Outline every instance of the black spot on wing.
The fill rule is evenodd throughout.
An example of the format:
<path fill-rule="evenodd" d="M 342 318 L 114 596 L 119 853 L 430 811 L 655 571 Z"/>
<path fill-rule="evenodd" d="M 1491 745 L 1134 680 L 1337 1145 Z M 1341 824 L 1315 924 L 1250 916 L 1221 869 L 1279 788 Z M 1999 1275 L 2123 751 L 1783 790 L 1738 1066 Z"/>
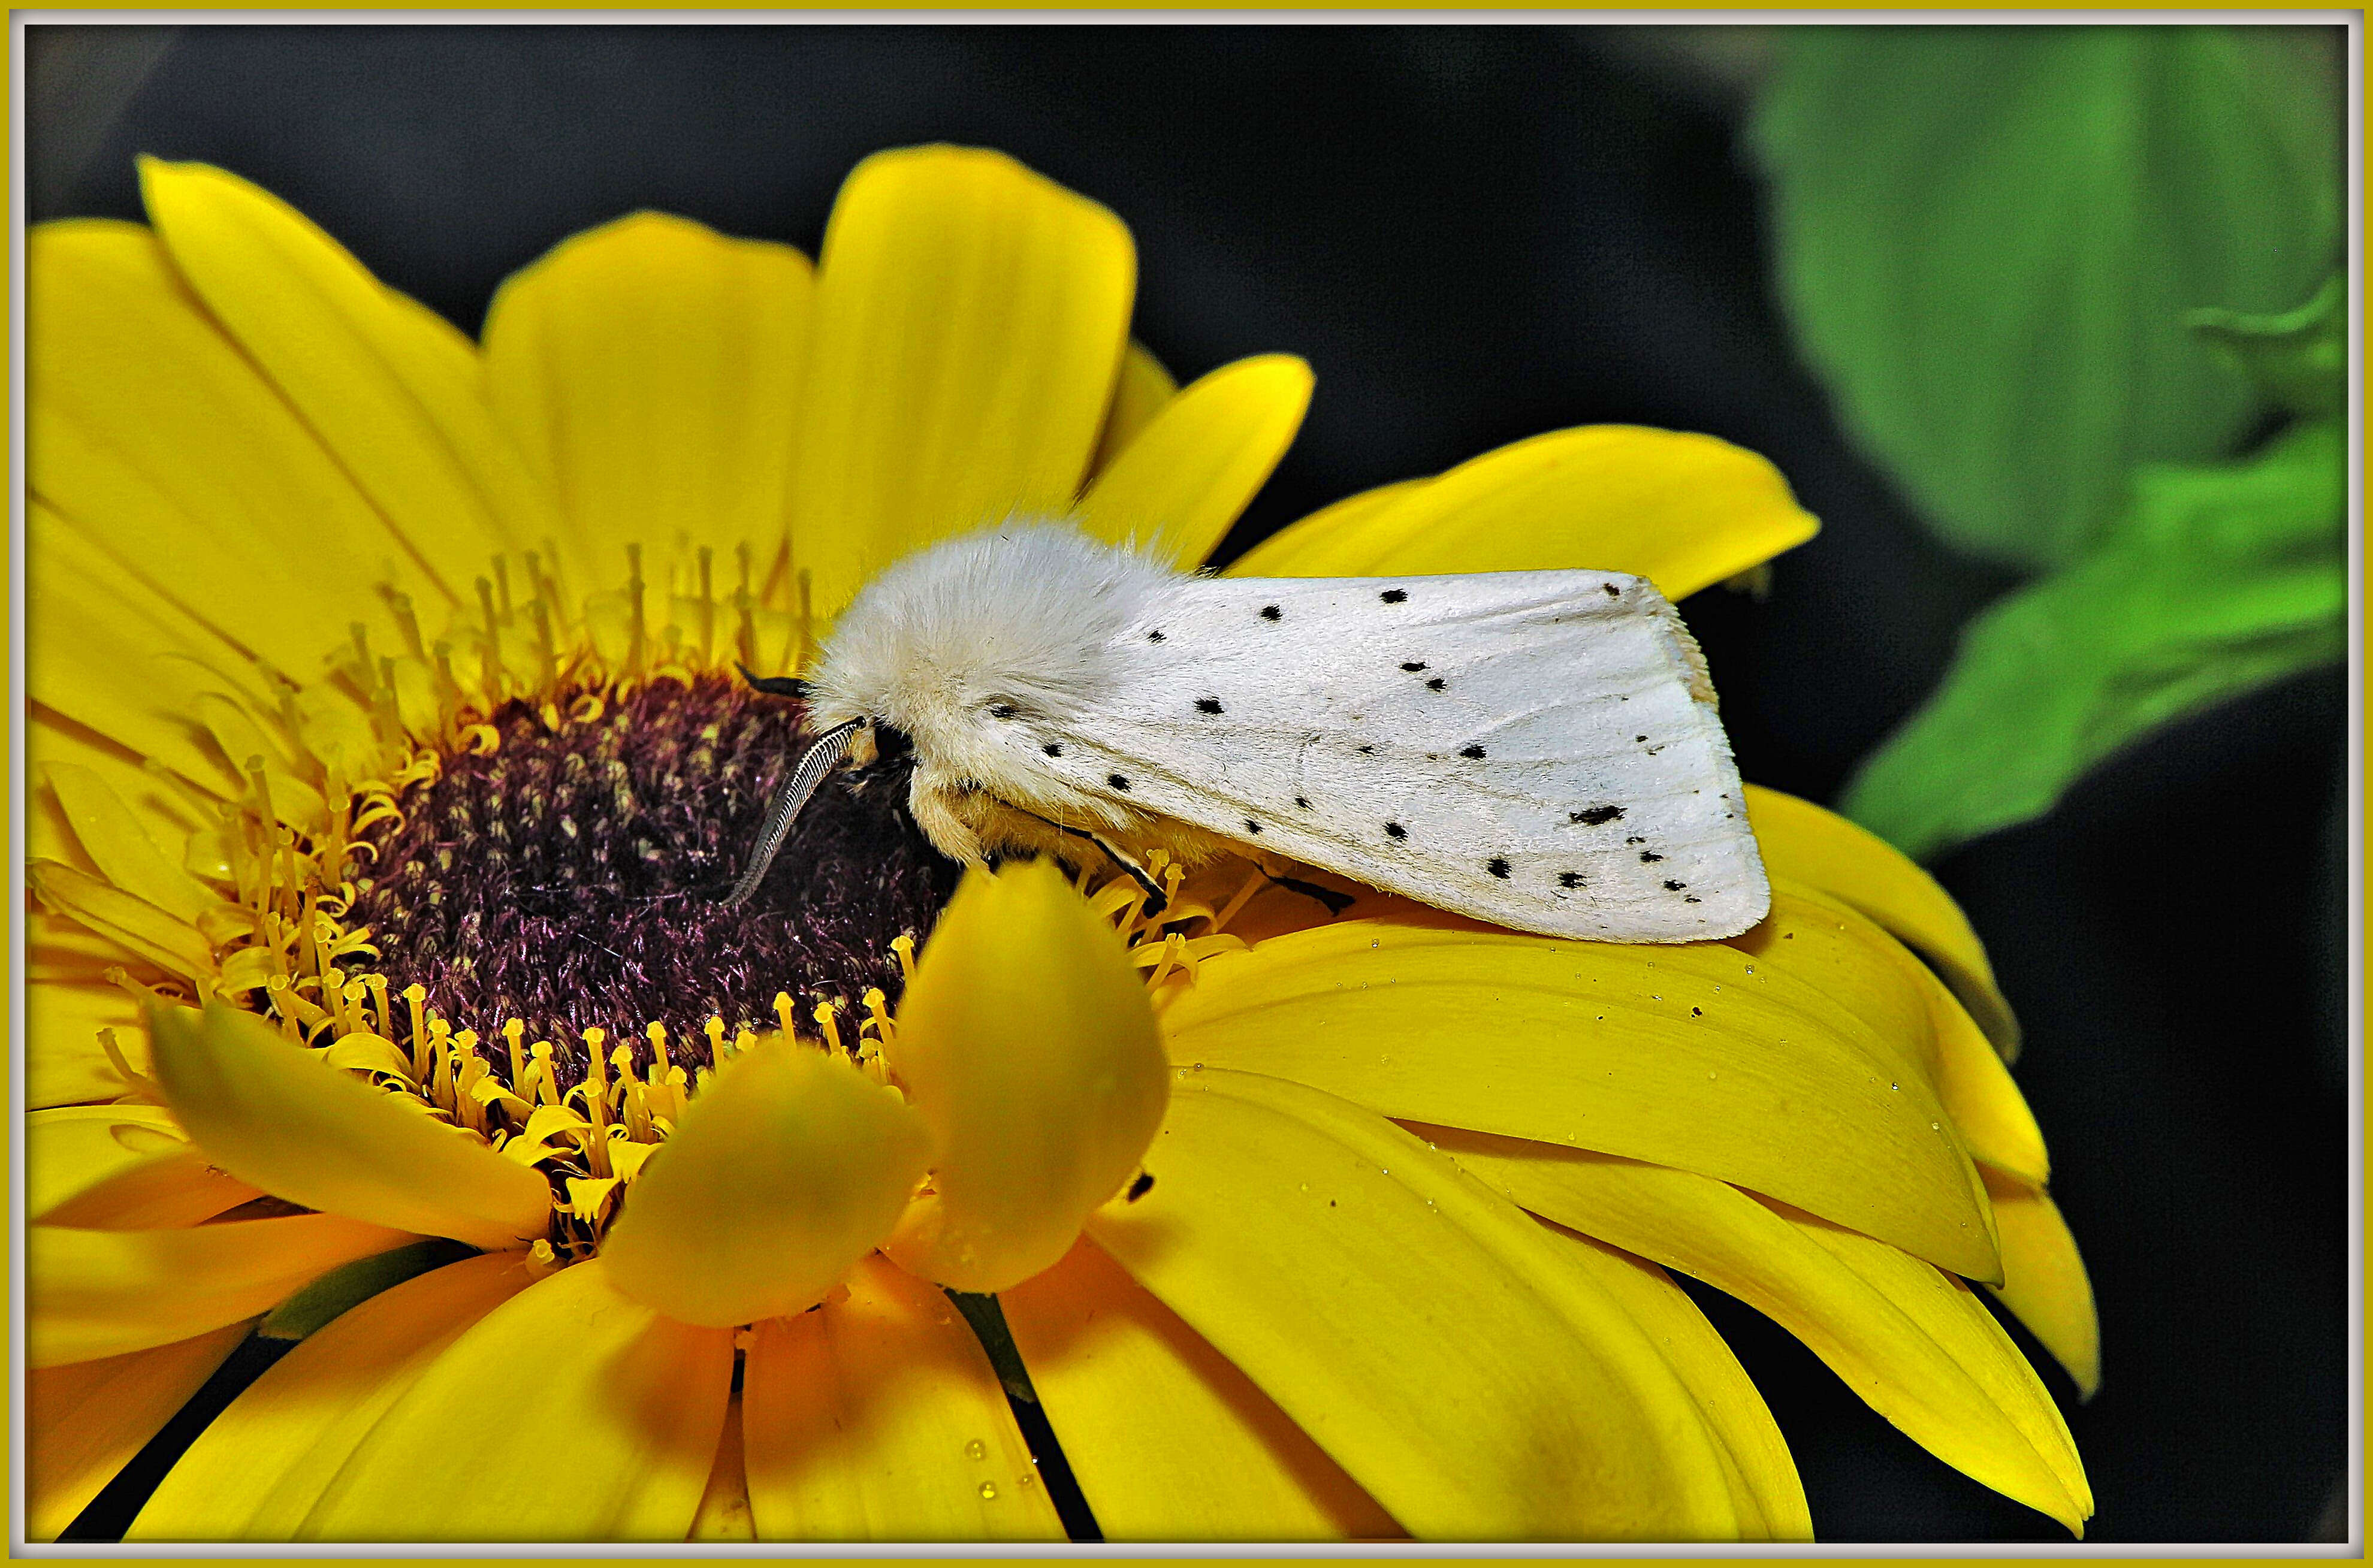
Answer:
<path fill-rule="evenodd" d="M 1362 755 L 1374 755 L 1374 747 L 1371 744 L 1362 744 L 1356 749 Z"/>
<path fill-rule="evenodd" d="M 1559 874 L 1559 884 L 1562 887 L 1570 889 L 1582 885 L 1584 879 L 1581 873 L 1570 871 Z"/>
<path fill-rule="evenodd" d="M 1042 750 L 1045 755 L 1050 757 L 1058 757 L 1064 755 L 1060 743 L 1049 742 L 1042 744 Z"/>
<path fill-rule="evenodd" d="M 1404 672 L 1412 673 L 1419 673 L 1428 669 L 1428 664 L 1424 661 L 1405 661 L 1399 666 Z"/>
<path fill-rule="evenodd" d="M 1611 583 L 1602 583 L 1602 589 L 1609 597 L 1620 597 L 1620 590 L 1615 585 Z"/>
<path fill-rule="evenodd" d="M 1644 837 L 1638 836 L 1627 837 L 1625 840 L 1626 846 L 1636 846 L 1645 842 Z"/>
<path fill-rule="evenodd" d="M 1486 869 L 1495 878 L 1505 880 L 1511 876 L 1511 864 L 1505 859 L 1495 857 L 1487 862 Z"/>
<path fill-rule="evenodd" d="M 1297 807 L 1308 810 L 1311 806 L 1311 802 L 1307 798 L 1297 796 L 1294 801 Z"/>
<path fill-rule="evenodd" d="M 992 717 L 1000 720 L 1011 720 L 1016 716 L 1018 709 L 1011 704 L 1000 703 L 992 706 L 988 710 Z"/>
<path fill-rule="evenodd" d="M 1642 850 L 1640 856 L 1641 862 L 1644 864 L 1652 864 L 1660 861 L 1664 857 L 1658 853 Z"/>
<path fill-rule="evenodd" d="M 1438 692 L 1446 690 L 1446 681 L 1439 676 L 1428 680 L 1425 684 L 1429 689 Z"/>
<path fill-rule="evenodd" d="M 1262 831 L 1262 826 L 1258 822 L 1252 819 L 1245 819 L 1245 827 L 1248 833 L 1257 835 Z"/>
<path fill-rule="evenodd" d="M 1477 760 L 1483 759 L 1486 755 L 1485 748 L 1478 744 L 1468 746 L 1462 749 L 1459 755 L 1463 757 Z"/>
<path fill-rule="evenodd" d="M 1125 792 L 1130 789 L 1130 782 L 1124 775 L 1114 773 L 1108 776 L 1108 783 L 1114 790 Z"/>
<path fill-rule="evenodd" d="M 1677 892 L 1683 890 L 1688 884 L 1680 881 L 1668 879 L 1663 884 L 1666 889 Z"/>
<path fill-rule="evenodd" d="M 1159 643 L 1166 640 L 1164 633 L 1159 629 L 1152 629 L 1147 635 L 1147 639 L 1151 642 Z"/>
<path fill-rule="evenodd" d="M 1395 839 L 1404 839 L 1408 837 L 1406 827 L 1396 822 L 1387 822 L 1384 827 L 1387 836 Z"/>
<path fill-rule="evenodd" d="M 1282 615 L 1281 606 L 1270 604 L 1263 607 L 1259 613 L 1261 618 L 1272 622 L 1281 621 Z"/>
<path fill-rule="evenodd" d="M 1570 822 L 1588 825 L 1600 825 L 1621 819 L 1624 814 L 1624 807 L 1612 804 L 1603 804 L 1569 812 Z"/>
<path fill-rule="evenodd" d="M 1222 703 L 1216 698 L 1206 697 L 1196 702 L 1195 706 L 1199 712 L 1210 715 L 1219 715 L 1224 711 Z"/>
<path fill-rule="evenodd" d="M 1379 597 L 1382 602 L 1387 603 L 1399 603 L 1407 601 L 1408 595 L 1405 591 L 1395 589 L 1382 591 Z"/>

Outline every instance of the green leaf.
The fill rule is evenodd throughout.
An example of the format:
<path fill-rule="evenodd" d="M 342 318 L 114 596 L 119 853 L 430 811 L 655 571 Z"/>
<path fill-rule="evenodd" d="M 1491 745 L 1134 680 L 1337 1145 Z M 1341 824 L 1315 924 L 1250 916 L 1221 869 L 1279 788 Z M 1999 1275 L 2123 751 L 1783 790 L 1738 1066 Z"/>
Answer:
<path fill-rule="evenodd" d="M 1769 184 L 1780 292 L 1807 361 L 1828 382 L 1849 433 L 1888 469 L 1940 535 L 1975 554 L 2039 568 L 2073 560 L 2109 526 L 2136 462 L 2224 457 L 2254 416 L 2252 388 L 2183 319 L 2201 307 L 2262 312 L 2297 307 L 2342 255 L 2341 112 L 2332 28 L 2074 27 L 1807 28 L 1792 31 L 1750 133 Z"/>
<path fill-rule="evenodd" d="M 2010 593 L 1970 624 L 1939 692 L 1866 762 L 1844 800 L 1845 813 L 1913 856 L 1930 856 L 1970 837 L 2042 814 L 2075 778 L 2107 754 L 2168 719 L 2346 652 L 2346 437 L 2337 419 L 2299 426 L 2249 460 L 2211 466 L 2151 465 L 2136 473 L 2131 507 L 2099 545 L 2078 562 Z"/>
<path fill-rule="evenodd" d="M 2195 310 L 2187 320 L 2190 326 L 2226 353 L 2271 398 L 2293 413 L 2313 416 L 2336 415 L 2345 408 L 2347 391 L 2347 279 L 2344 273 L 2333 273 L 2314 298 L 2296 310 L 2274 315 L 2256 315 L 2220 310 Z"/>

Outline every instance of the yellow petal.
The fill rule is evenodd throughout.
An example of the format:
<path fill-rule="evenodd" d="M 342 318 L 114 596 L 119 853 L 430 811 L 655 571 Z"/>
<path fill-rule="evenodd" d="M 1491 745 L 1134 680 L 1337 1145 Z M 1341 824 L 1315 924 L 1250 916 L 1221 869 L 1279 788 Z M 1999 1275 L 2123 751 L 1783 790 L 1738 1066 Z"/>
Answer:
<path fill-rule="evenodd" d="M 142 159 L 145 206 L 178 272 L 237 344 L 277 387 L 397 532 L 453 590 L 473 579 L 495 549 L 532 547 L 557 529 L 550 506 L 485 403 L 475 346 L 449 323 L 379 283 L 351 254 L 295 209 L 252 183 L 208 165 Z"/>
<path fill-rule="evenodd" d="M 28 627 L 27 691 L 44 712 L 43 729 L 53 733 L 70 725 L 137 757 L 153 759 L 212 793 L 228 798 L 240 792 L 238 778 L 210 748 L 206 733 L 191 712 L 193 696 L 202 689 L 236 689 L 203 661 L 224 646 L 189 616 L 99 558 L 76 531 L 36 497 L 28 508 L 28 590 L 42 609 Z"/>
<path fill-rule="evenodd" d="M 191 1147 L 169 1111 L 154 1106 L 102 1105 L 34 1110 L 26 1119 L 24 1208 L 29 1223 L 41 1223 L 52 1211 L 121 1173 L 163 1154 L 185 1152 Z"/>
<path fill-rule="evenodd" d="M 213 1004 L 202 1015 L 189 1009 L 159 1008 L 151 1018 L 156 1072 L 181 1123 L 212 1159 L 226 1170 L 275 1196 L 321 1211 L 498 1250 L 544 1235 L 549 1222 L 550 1193 L 543 1176 L 461 1132 L 402 1107 L 387 1095 L 332 1069 L 251 1013 Z"/>
<path fill-rule="evenodd" d="M 1255 1385 L 1094 1245 L 1082 1240 L 1058 1265 L 999 1296 L 1006 1322 L 1100 1529 L 1107 1540 L 1264 1541 L 1402 1539 L 1406 1533 Z"/>
<path fill-rule="evenodd" d="M 1094 480 L 1079 504 L 1078 518 L 1083 532 L 1111 543 L 1129 544 L 1187 572 L 1199 568 L 1270 474 L 1294 437 L 1309 402 L 1314 380 L 1307 363 L 1292 356 L 1272 355 L 1245 358 L 1213 371 L 1175 395 Z"/>
<path fill-rule="evenodd" d="M 101 873 L 118 887 L 190 923 L 224 902 L 165 854 L 128 806 L 89 767 L 53 762 L 42 769 L 42 779 L 60 803 L 79 841 Z"/>
<path fill-rule="evenodd" d="M 1051 861 L 969 873 L 941 917 L 901 1004 L 897 1033 L 883 1053 L 933 1136 L 933 1194 L 917 1201 L 887 1251 L 906 1269 L 962 1291 L 1003 1290 L 1060 1259 L 1077 1235 L 1083 1217 L 1129 1179 L 1161 1120 L 1169 1080 L 1150 1004 L 1115 930 L 1092 913 Z"/>
<path fill-rule="evenodd" d="M 1562 568 L 1618 570 L 1647 577 L 1676 602 L 1809 540 L 1818 524 L 1796 505 L 1783 477 L 1765 459 L 1711 437 L 1620 426 L 1596 426 L 1541 435 L 1477 458 L 1370 513 L 1297 523 L 1236 565 L 1232 575 L 1362 576 L 1424 575 Z M 1290 575 L 1274 563 L 1292 560 Z"/>
<path fill-rule="evenodd" d="M 1324 576 L 1336 568 L 1342 554 L 1336 542 L 1353 536 L 1375 518 L 1404 502 L 1431 479 L 1414 479 L 1393 483 L 1350 496 L 1321 509 L 1254 546 L 1220 574 L 1230 577 L 1286 577 Z"/>
<path fill-rule="evenodd" d="M 837 1056 L 780 1039 L 745 1051 L 725 1066 L 694 1103 L 672 1137 L 643 1166 L 627 1206 L 604 1240 L 602 1253 L 617 1291 L 683 1322 L 725 1328 L 812 1306 L 889 1234 L 929 1160 L 929 1134 L 899 1097 Z"/>
<path fill-rule="evenodd" d="M 2041 1134 L 2001 1059 L 1958 1002 L 1909 950 L 1851 907 L 1792 882 L 1775 878 L 1771 910 L 1764 921 L 1724 943 L 1751 956 L 1774 983 L 1805 985 L 1806 1006 L 1827 1003 L 1853 1014 L 1865 1027 L 1853 1035 L 1899 1085 L 1907 1074 L 1922 1078 L 1944 1109 L 1956 1141 L 1971 1155 L 2042 1182 L 2049 1167 Z"/>
<path fill-rule="evenodd" d="M 1901 1026 L 1897 1033 L 1923 1039 L 1923 1064 L 1971 1156 L 2039 1187 L 2049 1178 L 2049 1158 L 2040 1129 L 2001 1057 L 1964 1007 L 1927 966 L 1853 907 L 1786 879 L 1774 877 L 1774 918 L 1728 944 L 1769 957 L 1783 931 L 1806 942 L 1786 955 L 1798 965 L 1823 949 L 1859 970 L 1882 964 L 1918 992 L 1929 1019 L 1926 1032 Z M 1850 989 L 1833 982 L 1824 989 L 1843 996 Z M 1853 991 L 1875 989 L 1866 982 Z"/>
<path fill-rule="evenodd" d="M 1045 1494 L 995 1372 L 968 1328 L 940 1291 L 874 1258 L 853 1273 L 848 1294 L 809 1314 L 758 1324 L 748 1353 L 743 1393 L 745 1462 L 753 1525 L 761 1540 L 1061 1540 L 1064 1528 Z"/>
<path fill-rule="evenodd" d="M 284 1355 L 210 1423 L 158 1487 L 125 1535 L 131 1540 L 287 1540 L 355 1447 L 388 1409 L 461 1334 L 530 1282 L 523 1258 L 516 1253 L 475 1257 L 414 1277 L 347 1310 Z"/>
<path fill-rule="evenodd" d="M 1764 1191 L 1980 1279 L 1999 1274 L 1981 1186 L 1923 1079 L 1881 1070 L 1851 1014 L 1787 975 L 1785 962 L 1754 959 L 1719 943 L 1652 947 L 1559 942 L 1500 932 L 1350 919 L 1206 961 L 1195 984 L 1166 1005 L 1162 1024 L 1172 1060 L 1271 1073 L 1356 1099 L 1391 1116 L 1600 1150 L 1693 1170 Z"/>
<path fill-rule="evenodd" d="M 881 568 L 942 537 L 999 522 L 1015 511 L 1058 515 L 1071 507 L 1113 395 L 1135 284 L 1134 251 L 1125 227 L 1110 213 L 993 152 L 932 146 L 878 154 L 859 164 L 840 192 L 824 241 L 806 391 L 800 401 L 789 525 L 794 559 L 812 570 L 814 611 L 829 618 Z"/>
<path fill-rule="evenodd" d="M 28 475 L 33 488 L 113 558 L 125 576 L 143 578 L 282 668 L 304 673 L 321 650 L 319 614 L 338 629 L 350 618 L 382 626 L 376 598 L 353 593 L 354 580 L 380 578 L 428 591 L 420 566 L 285 400 L 192 297 L 151 231 L 134 224 L 82 220 L 38 226 L 28 238 L 29 287 L 41 304 L 28 319 L 27 378 L 38 391 L 28 409 Z M 283 610 L 278 617 L 248 613 L 260 603 Z"/>
<path fill-rule="evenodd" d="M 1168 1118 L 1147 1161 L 1159 1180 L 1140 1202 L 1109 1204 L 1091 1219 L 1092 1238 L 1257 1386 L 1390 1514 L 1420 1539 L 1701 1539 L 1732 1536 L 1738 1525 L 1716 1445 L 1670 1367 L 1619 1304 L 1564 1266 L 1546 1232 L 1405 1132 L 1351 1103 L 1257 1073 L 1179 1071 Z"/>
<path fill-rule="evenodd" d="M 204 982 L 215 974 L 212 943 L 188 924 L 105 882 L 55 862 L 38 862 L 28 868 L 27 881 L 37 897 L 52 909 L 121 944 L 126 952 L 189 980 Z"/>
<path fill-rule="evenodd" d="M 753 545 L 757 573 L 768 570 L 782 538 L 790 437 L 813 287 L 813 266 L 789 246 L 729 239 L 692 221 L 645 211 L 571 238 L 506 282 L 493 299 L 484 333 L 487 394 L 508 431 L 555 491 L 568 528 L 562 540 L 582 584 L 601 588 L 624 578 L 627 543 L 685 535 L 721 551 L 729 573 L 735 544 Z"/>
<path fill-rule="evenodd" d="M 1989 1287 L 2072 1376 L 2083 1398 L 2089 1399 L 2098 1391 L 2101 1376 L 2098 1325 L 2089 1279 L 2071 1232 L 2047 1192 L 1990 1171 L 1985 1172 L 2001 1235 L 2005 1276 L 2002 1285 Z"/>
<path fill-rule="evenodd" d="M 618 1294 L 599 1258 L 566 1270 L 509 1298 L 463 1333 L 402 1394 L 341 1467 L 296 1535 L 308 1540 L 642 1541 L 684 1539 L 704 1492 L 723 1425 L 733 1360 L 731 1333 L 677 1324 Z M 515 1391 L 490 1406 L 490 1391 Z"/>
<path fill-rule="evenodd" d="M 205 1383 L 247 1336 L 251 1326 L 243 1321 L 170 1344 L 106 1359 L 32 1371 L 25 1384 L 26 1539 L 52 1542 Z"/>
<path fill-rule="evenodd" d="M 130 962 L 119 943 L 96 934 L 79 923 L 35 905 L 25 910 L 28 939 L 28 975 L 35 983 L 53 982 L 73 987 L 111 984 L 106 977 L 111 969 L 121 968 L 133 977 L 152 985 L 163 978 L 158 971 Z"/>
<path fill-rule="evenodd" d="M 104 1230 L 145 1230 L 199 1224 L 262 1196 L 259 1189 L 224 1175 L 197 1152 L 160 1155 L 119 1173 L 44 1215 L 43 1223 L 70 1227 Z"/>
<path fill-rule="evenodd" d="M 1562 1248 L 1569 1265 L 1586 1274 L 1595 1287 L 1619 1301 L 1644 1334 L 1658 1346 L 1696 1402 L 1701 1415 L 1721 1445 L 1726 1472 L 1747 1539 L 1811 1540 L 1812 1527 L 1806 1497 L 1793 1458 L 1761 1396 L 1727 1345 L 1698 1308 L 1659 1268 L 1586 1236 L 1552 1227 L 1551 1234 L 1568 1244 Z"/>
<path fill-rule="evenodd" d="M 137 754 L 37 707 L 26 729 L 28 762 L 36 768 L 58 762 L 86 768 L 98 776 L 134 813 L 153 837 L 189 870 L 185 840 L 190 835 L 213 831 L 220 818 L 216 800 L 173 780 L 161 766 L 146 765 Z"/>
<path fill-rule="evenodd" d="M 1177 392 L 1176 381 L 1156 357 L 1140 343 L 1131 338 L 1126 347 L 1108 411 L 1091 467 L 1091 474 L 1100 474 Z"/>
<path fill-rule="evenodd" d="M 405 1234 L 332 1215 L 312 1214 L 151 1231 L 101 1231 L 35 1225 L 26 1231 L 28 1363 L 48 1367 L 163 1345 L 258 1315 L 330 1269 L 405 1242 Z"/>
<path fill-rule="evenodd" d="M 145 1017 L 140 1007 L 126 991 L 111 984 L 71 984 L 36 980 L 26 987 L 27 1106 L 33 1110 L 116 1098 L 131 1089 L 107 1057 L 97 1037 L 100 1028 L 113 1028 L 119 1047 L 134 1071 L 146 1071 L 149 1064 Z"/>
<path fill-rule="evenodd" d="M 1422 1131 L 1461 1164 L 1536 1213 L 1711 1283 L 1770 1315 L 1821 1357 L 1870 1405 L 1947 1464 L 2076 1529 L 2092 1510 L 2080 1463 L 2059 1413 L 2033 1371 L 1986 1310 L 1960 1282 L 1887 1245 L 1801 1214 L 1767 1206 L 1723 1183 L 1660 1166 L 1440 1128 Z"/>
<path fill-rule="evenodd" d="M 2005 1058 L 2015 1059 L 2019 1037 L 2017 1022 L 2000 991 L 1981 942 L 1950 896 L 1921 868 L 1879 838 L 1847 820 L 1795 797 L 1751 784 L 1746 786 L 1746 803 L 1768 871 L 1814 886 L 1855 907 L 1929 958 Z"/>
<path fill-rule="evenodd" d="M 724 1426 L 708 1480 L 686 1539 L 694 1541 L 753 1542 L 755 1539 L 746 1471 L 742 1396 L 737 1392 L 731 1398 Z"/>

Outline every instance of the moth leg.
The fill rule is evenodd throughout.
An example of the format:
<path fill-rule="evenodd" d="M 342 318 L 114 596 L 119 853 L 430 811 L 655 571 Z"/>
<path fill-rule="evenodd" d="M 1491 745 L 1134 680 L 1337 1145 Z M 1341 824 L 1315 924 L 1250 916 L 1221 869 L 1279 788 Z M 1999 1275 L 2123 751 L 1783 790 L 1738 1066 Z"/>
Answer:
<path fill-rule="evenodd" d="M 1013 808 L 1062 834 L 1092 842 L 1117 867 L 1131 878 L 1147 895 L 1143 913 L 1159 916 L 1167 907 L 1169 897 L 1144 866 L 1126 851 L 1094 831 L 1063 824 L 1020 807 Z"/>
<path fill-rule="evenodd" d="M 1277 886 L 1316 901 L 1328 909 L 1331 918 L 1339 918 L 1355 901 L 1353 896 L 1303 880 L 1264 872 L 1269 881 Z"/>
<path fill-rule="evenodd" d="M 957 793 L 943 784 L 927 783 L 924 772 L 917 771 L 909 789 L 909 809 L 914 820 L 940 852 L 964 866 L 986 864 L 986 857 L 980 837 L 956 809 Z"/>

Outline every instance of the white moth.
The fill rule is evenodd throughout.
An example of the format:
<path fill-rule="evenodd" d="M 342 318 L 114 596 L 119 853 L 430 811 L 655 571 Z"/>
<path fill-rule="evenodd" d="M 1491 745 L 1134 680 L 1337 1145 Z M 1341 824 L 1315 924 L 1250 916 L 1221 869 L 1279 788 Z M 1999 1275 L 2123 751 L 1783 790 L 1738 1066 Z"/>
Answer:
<path fill-rule="evenodd" d="M 1614 572 L 1562 570 L 1409 578 L 1254 579 L 1186 576 L 1063 526 L 1019 522 L 941 544 L 891 566 L 840 616 L 811 679 L 754 684 L 805 699 L 816 742 L 772 801 L 762 839 L 730 901 L 753 892 L 805 802 L 834 766 L 912 745 L 911 814 L 939 850 L 964 863 L 1023 851 L 1078 860 L 1107 854 L 1154 892 L 1138 860 L 1158 847 L 1189 866 L 1223 852 L 1287 857 L 1455 912 L 1532 932 L 1607 941 L 1665 942 L 1735 936 L 1764 918 L 1770 893 L 1701 653 L 1669 603 L 1645 579 Z"/>

